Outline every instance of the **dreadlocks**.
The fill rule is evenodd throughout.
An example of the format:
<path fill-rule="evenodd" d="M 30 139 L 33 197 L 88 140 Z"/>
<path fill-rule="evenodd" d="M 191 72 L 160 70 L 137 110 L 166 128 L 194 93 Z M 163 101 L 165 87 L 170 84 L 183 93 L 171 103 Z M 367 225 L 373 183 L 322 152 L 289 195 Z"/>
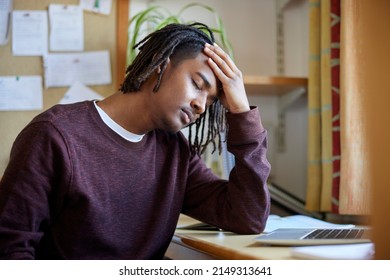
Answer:
<path fill-rule="evenodd" d="M 143 82 L 148 79 L 155 70 L 160 66 L 160 71 L 157 82 L 153 90 L 155 93 L 159 89 L 162 76 L 166 68 L 169 57 L 173 65 L 177 65 L 184 60 L 194 58 L 202 52 L 206 43 L 214 44 L 214 36 L 209 27 L 201 23 L 194 23 L 189 25 L 181 24 L 170 24 L 150 34 L 133 47 L 139 49 L 139 52 L 131 65 L 129 65 L 126 71 L 126 77 L 119 90 L 125 93 L 140 91 L 139 90 Z M 227 129 L 225 114 L 225 110 L 218 99 L 189 127 L 189 140 L 191 151 L 198 153 L 203 153 L 208 144 L 212 143 L 212 153 L 218 148 L 219 153 L 222 149 L 222 144 L 221 133 Z M 208 129 L 207 136 L 205 133 L 206 125 Z M 195 132 L 192 130 L 195 125 Z"/>

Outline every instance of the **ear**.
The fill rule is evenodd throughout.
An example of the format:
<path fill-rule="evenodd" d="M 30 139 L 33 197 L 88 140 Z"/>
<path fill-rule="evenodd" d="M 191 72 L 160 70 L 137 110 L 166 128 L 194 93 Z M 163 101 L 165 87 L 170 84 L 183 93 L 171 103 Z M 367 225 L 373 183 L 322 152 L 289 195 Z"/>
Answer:
<path fill-rule="evenodd" d="M 170 62 L 170 58 L 169 57 L 165 60 L 167 61 L 162 63 L 156 68 L 156 73 L 159 74 L 161 73 L 163 67 L 164 70 Z"/>

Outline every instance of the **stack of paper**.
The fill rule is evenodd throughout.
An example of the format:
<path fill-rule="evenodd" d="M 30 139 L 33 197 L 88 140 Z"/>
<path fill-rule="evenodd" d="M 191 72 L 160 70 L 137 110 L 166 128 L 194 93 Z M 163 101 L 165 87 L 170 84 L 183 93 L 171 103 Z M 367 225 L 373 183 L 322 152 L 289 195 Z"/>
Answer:
<path fill-rule="evenodd" d="M 328 222 L 308 216 L 302 215 L 295 215 L 283 217 L 276 215 L 269 215 L 269 217 L 266 224 L 265 233 L 270 232 L 279 228 L 352 228 L 356 226 L 352 224 L 337 224 Z"/>
<path fill-rule="evenodd" d="M 364 260 L 373 259 L 374 255 L 374 243 L 365 243 L 363 244 L 334 245 L 309 246 L 297 247 L 292 248 L 291 253 L 292 257 L 302 259 L 323 259 L 346 260 Z"/>

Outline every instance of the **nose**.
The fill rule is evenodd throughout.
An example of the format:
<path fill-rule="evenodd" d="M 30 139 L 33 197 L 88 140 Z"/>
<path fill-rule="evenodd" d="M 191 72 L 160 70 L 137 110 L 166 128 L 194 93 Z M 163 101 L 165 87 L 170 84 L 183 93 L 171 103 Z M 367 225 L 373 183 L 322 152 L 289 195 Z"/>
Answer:
<path fill-rule="evenodd" d="M 192 100 L 191 104 L 191 108 L 193 109 L 195 113 L 199 115 L 205 112 L 206 104 L 206 98 L 199 97 L 197 98 Z"/>

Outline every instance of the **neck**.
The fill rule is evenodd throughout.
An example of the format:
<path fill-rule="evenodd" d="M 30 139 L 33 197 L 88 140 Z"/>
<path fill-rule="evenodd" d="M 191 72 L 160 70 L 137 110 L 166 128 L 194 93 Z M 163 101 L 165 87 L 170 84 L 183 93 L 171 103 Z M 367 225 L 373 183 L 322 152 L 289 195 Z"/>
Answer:
<path fill-rule="evenodd" d="M 136 134 L 145 134 L 153 129 L 148 118 L 148 114 L 145 110 L 146 106 L 145 105 L 145 94 L 141 92 L 123 93 L 118 91 L 112 95 L 101 101 L 96 104 L 117 123 L 126 130 Z"/>

